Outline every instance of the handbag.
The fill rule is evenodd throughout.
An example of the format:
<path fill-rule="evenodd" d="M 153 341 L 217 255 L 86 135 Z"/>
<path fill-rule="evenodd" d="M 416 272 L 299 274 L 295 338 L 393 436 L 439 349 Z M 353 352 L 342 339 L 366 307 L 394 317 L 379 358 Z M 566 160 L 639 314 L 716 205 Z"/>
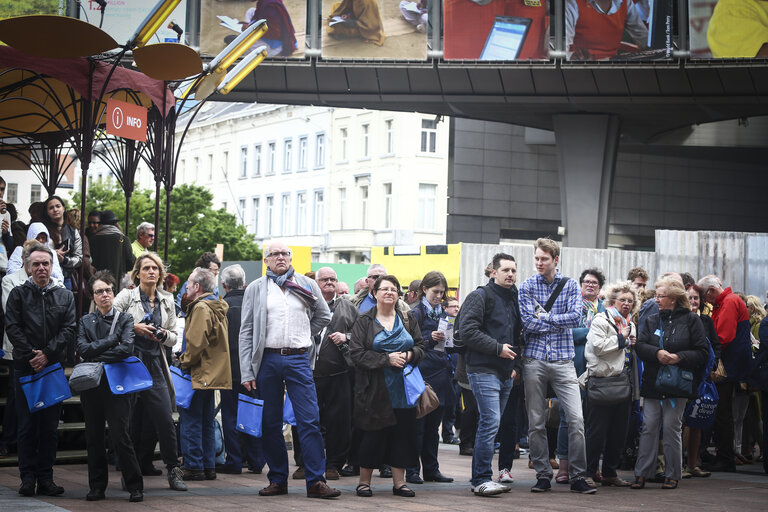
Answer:
<path fill-rule="evenodd" d="M 69 386 L 72 391 L 76 393 L 95 388 L 99 386 L 104 370 L 103 362 L 81 362 L 74 367 L 69 379 Z"/>
<path fill-rule="evenodd" d="M 437 395 L 429 384 L 425 382 L 425 389 L 419 397 L 416 407 L 417 414 L 416 415 L 417 419 L 424 417 L 439 407 L 440 403 Z"/>
<path fill-rule="evenodd" d="M 655 383 L 655 389 L 664 395 L 668 395 L 674 397 L 694 397 L 693 386 L 694 377 L 693 372 L 683 369 L 676 365 L 662 365 L 658 371 Z M 664 349 L 663 342 L 663 325 L 660 323 L 659 334 L 660 349 Z"/>
<path fill-rule="evenodd" d="M 404 366 L 403 377 L 406 399 L 409 406 L 413 406 L 416 405 L 420 397 L 426 388 L 426 384 L 418 367 L 408 364 Z"/>
<path fill-rule="evenodd" d="M 714 423 L 719 397 L 716 387 L 710 380 L 702 380 L 698 389 L 698 398 L 689 401 L 684 412 L 684 422 L 688 427 L 705 430 L 710 428 Z"/>
<path fill-rule="evenodd" d="M 50 407 L 67 399 L 72 396 L 64 371 L 60 363 L 56 363 L 49 366 L 40 372 L 32 375 L 19 377 L 19 382 L 26 398 L 29 409 L 31 413 Z"/>
<path fill-rule="evenodd" d="M 183 372 L 180 368 L 171 365 L 170 369 L 172 382 L 175 390 L 175 398 L 176 406 L 185 409 L 189 408 L 194 392 L 190 375 Z"/>
<path fill-rule="evenodd" d="M 263 400 L 252 398 L 241 393 L 238 396 L 238 404 L 236 426 L 236 430 L 255 437 L 262 437 Z"/>
<path fill-rule="evenodd" d="M 122 361 L 114 363 L 104 363 L 104 370 L 111 392 L 116 395 L 120 395 L 138 392 L 151 388 L 153 385 L 153 381 L 149 372 L 142 362 L 135 356 L 130 356 Z"/>
<path fill-rule="evenodd" d="M 627 402 L 631 399 L 632 390 L 629 377 L 625 372 L 618 375 L 605 377 L 600 377 L 590 376 L 587 382 L 587 399 L 589 403 L 600 405 L 615 405 Z"/>

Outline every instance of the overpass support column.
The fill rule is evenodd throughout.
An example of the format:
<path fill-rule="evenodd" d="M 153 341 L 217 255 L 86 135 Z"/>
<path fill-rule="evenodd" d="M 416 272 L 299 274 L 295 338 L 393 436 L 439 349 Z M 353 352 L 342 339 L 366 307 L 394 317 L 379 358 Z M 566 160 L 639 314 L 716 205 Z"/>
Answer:
<path fill-rule="evenodd" d="M 560 181 L 561 209 L 562 224 L 565 228 L 564 245 L 573 247 L 606 248 L 608 239 L 609 211 L 620 132 L 620 117 L 613 115 L 572 114 L 574 115 L 553 115 L 553 121 L 556 143 Z"/>

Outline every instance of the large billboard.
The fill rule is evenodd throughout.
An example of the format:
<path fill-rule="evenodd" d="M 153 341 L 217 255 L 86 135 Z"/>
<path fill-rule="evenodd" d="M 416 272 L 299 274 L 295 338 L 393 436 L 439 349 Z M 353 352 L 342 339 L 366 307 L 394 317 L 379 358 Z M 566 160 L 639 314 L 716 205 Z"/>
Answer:
<path fill-rule="evenodd" d="M 101 28 L 120 44 L 125 44 L 135 33 L 146 17 L 157 4 L 157 0 L 108 0 L 102 22 L 100 6 L 95 1 L 81 1 L 78 13 L 78 18 L 96 26 L 101 24 Z M 187 0 L 181 0 L 164 24 L 158 30 L 148 44 L 167 42 L 177 42 L 179 35 L 168 26 L 173 22 L 182 30 L 186 30 L 185 26 L 187 7 Z"/>
<path fill-rule="evenodd" d="M 768 1 L 762 0 L 689 0 L 689 20 L 690 50 L 692 58 L 745 58 L 768 57 Z"/>
<path fill-rule="evenodd" d="M 228 45 L 243 30 L 252 24 L 262 19 L 266 20 L 269 30 L 254 47 L 267 46 L 268 57 L 289 58 L 304 57 L 306 28 L 307 0 L 260 0 L 254 1 L 232 0 L 201 0 L 201 11 L 200 52 L 205 55 L 216 55 Z"/>
<path fill-rule="evenodd" d="M 548 59 L 550 35 L 550 0 L 444 0 L 444 59 L 449 60 L 482 60 L 499 61 Z"/>
<path fill-rule="evenodd" d="M 426 37 L 430 27 L 427 0 L 339 0 L 322 0 L 322 54 L 324 58 L 422 60 L 426 59 L 427 52 Z"/>
<path fill-rule="evenodd" d="M 618 61 L 644 61 L 668 59 L 672 57 L 674 28 L 674 0 L 565 0 L 565 47 L 568 60 L 577 61 L 613 60 Z"/>

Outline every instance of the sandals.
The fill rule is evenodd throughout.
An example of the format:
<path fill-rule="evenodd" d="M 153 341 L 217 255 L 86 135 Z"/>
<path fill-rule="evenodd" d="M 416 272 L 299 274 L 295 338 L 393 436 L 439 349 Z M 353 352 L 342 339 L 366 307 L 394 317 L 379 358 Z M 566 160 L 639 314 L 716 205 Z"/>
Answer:
<path fill-rule="evenodd" d="M 357 496 L 362 497 L 372 497 L 373 493 L 371 488 L 369 484 L 361 483 L 363 484 L 359 484 L 356 488 L 356 492 Z"/>
<path fill-rule="evenodd" d="M 634 482 L 630 484 L 630 488 L 633 489 L 644 489 L 645 485 L 645 479 L 644 477 L 636 476 Z"/>
<path fill-rule="evenodd" d="M 393 487 L 392 492 L 393 490 L 393 495 L 403 497 L 415 497 L 415 492 L 409 488 L 404 484 L 399 487 Z"/>
<path fill-rule="evenodd" d="M 661 488 L 664 489 L 668 490 L 675 489 L 678 487 L 678 480 L 670 479 L 671 478 L 666 478 L 664 483 L 662 484 Z"/>

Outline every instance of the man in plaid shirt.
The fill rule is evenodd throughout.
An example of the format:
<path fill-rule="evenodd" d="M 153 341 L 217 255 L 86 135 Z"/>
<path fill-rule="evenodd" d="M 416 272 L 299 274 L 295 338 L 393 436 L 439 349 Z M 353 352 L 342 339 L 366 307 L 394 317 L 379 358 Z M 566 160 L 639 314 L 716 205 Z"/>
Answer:
<path fill-rule="evenodd" d="M 586 460 L 584 426 L 581 398 L 576 372 L 573 362 L 574 348 L 571 329 L 579 325 L 582 312 L 582 300 L 579 287 L 575 280 L 566 278 L 557 271 L 560 250 L 557 243 L 547 238 L 540 238 L 535 243 L 535 264 L 538 273 L 525 281 L 519 291 L 520 311 L 525 335 L 524 364 L 523 374 L 529 421 L 529 433 L 530 453 L 537 476 L 537 484 L 531 488 L 531 492 L 545 492 L 551 489 L 552 469 L 548 461 L 548 443 L 545 423 L 547 410 L 546 393 L 550 384 L 558 398 L 568 420 L 569 440 L 569 473 L 572 492 L 591 494 L 597 491 L 585 481 Z M 548 312 L 545 307 L 550 297 L 563 279 L 567 280 Z"/>

